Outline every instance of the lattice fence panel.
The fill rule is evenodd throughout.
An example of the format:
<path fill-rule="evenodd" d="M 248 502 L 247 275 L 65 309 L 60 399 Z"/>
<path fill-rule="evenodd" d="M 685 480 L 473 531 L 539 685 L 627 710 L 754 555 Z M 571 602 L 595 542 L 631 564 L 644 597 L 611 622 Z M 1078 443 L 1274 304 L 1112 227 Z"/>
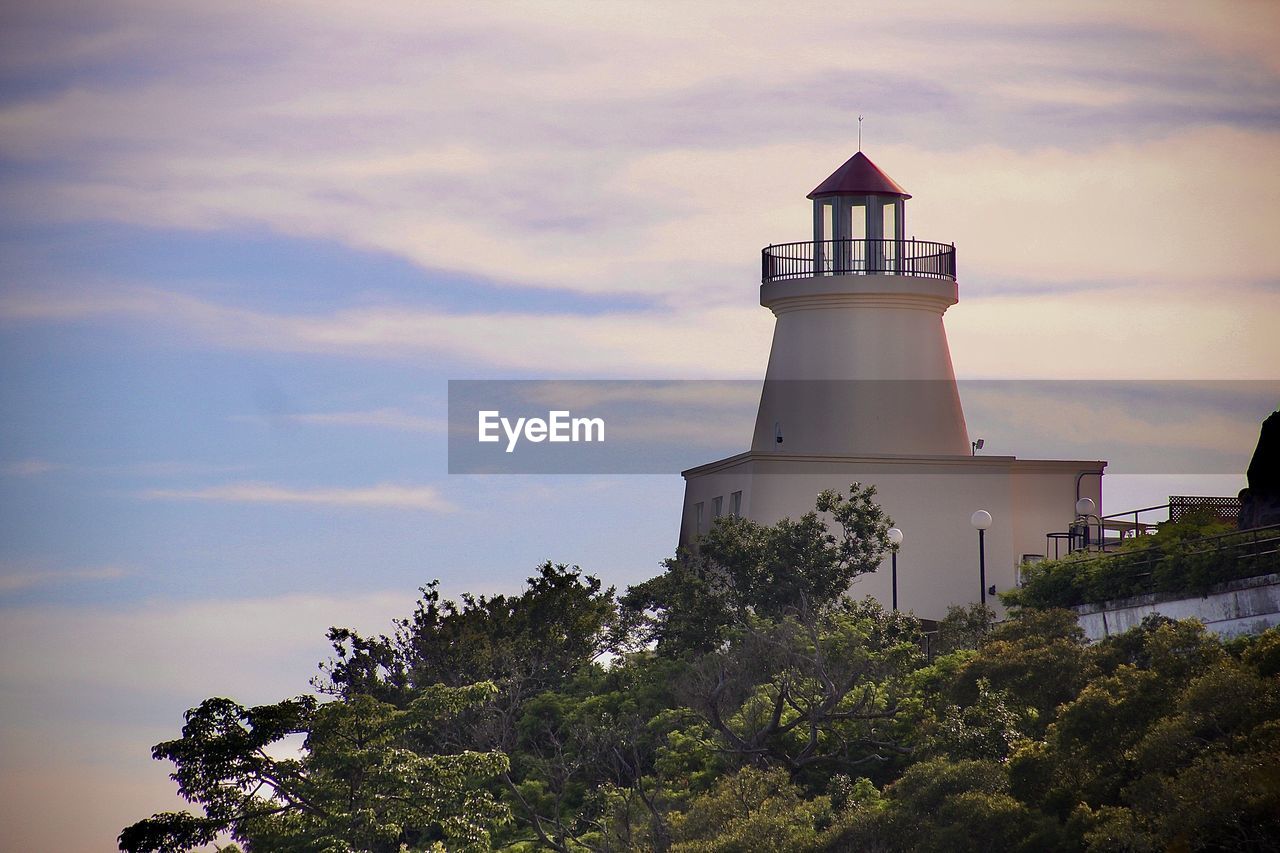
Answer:
<path fill-rule="evenodd" d="M 1208 511 L 1231 523 L 1235 523 L 1239 519 L 1240 500 L 1236 497 L 1200 496 L 1170 496 L 1169 501 L 1170 521 L 1176 523 L 1185 520 L 1190 516 Z"/>

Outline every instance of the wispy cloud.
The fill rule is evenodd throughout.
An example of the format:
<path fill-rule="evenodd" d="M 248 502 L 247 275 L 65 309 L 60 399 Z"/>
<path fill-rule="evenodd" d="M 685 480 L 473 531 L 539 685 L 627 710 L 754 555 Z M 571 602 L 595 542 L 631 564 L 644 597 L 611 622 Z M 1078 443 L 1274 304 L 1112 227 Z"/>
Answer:
<path fill-rule="evenodd" d="M 417 415 L 392 407 L 371 410 L 299 413 L 266 416 L 255 415 L 237 416 L 233 419 L 273 423 L 280 422 L 309 425 L 386 429 L 413 432 L 436 433 L 445 433 L 448 429 L 447 419 Z"/>
<path fill-rule="evenodd" d="M 972 434 L 986 437 L 989 452 L 1048 457 L 1110 459 L 1121 473 L 1153 473 L 1212 474 L 1244 471 L 1256 443 L 1260 423 L 1274 405 L 1280 381 L 1247 383 L 1125 382 L 1015 382 L 961 382 L 966 417 Z"/>
<path fill-rule="evenodd" d="M 3 469 L 4 473 L 12 476 L 31 477 L 36 476 L 54 471 L 61 470 L 64 466 L 44 460 L 36 459 L 27 459 L 5 465 Z"/>
<path fill-rule="evenodd" d="M 229 465 L 177 460 L 149 461 L 115 464 L 71 464 L 40 459 L 27 459 L 5 465 L 0 472 L 8 476 L 33 477 L 55 472 L 96 475 L 132 477 L 175 477 L 195 475 L 224 474 L 246 470 L 249 466 L 243 464 Z"/>
<path fill-rule="evenodd" d="M 323 313 L 269 313 L 156 290 L 121 288 L 115 300 L 109 287 L 83 303 L 76 293 L 11 291 L 0 295 L 0 317 L 47 318 L 55 322 L 116 318 L 121 322 L 145 321 L 146 333 L 166 337 L 178 346 L 198 345 L 247 350 L 399 359 L 442 358 L 462 364 L 522 373 L 535 367 L 543 376 L 649 378 L 757 377 L 768 356 L 773 317 L 745 299 L 730 307 L 698 305 L 600 314 L 459 311 L 409 304 L 339 309 Z M 1007 293 L 984 299 L 980 278 L 972 287 L 961 282 L 961 303 L 946 314 L 954 362 L 966 376 L 1068 378 L 1095 376 L 1110 378 L 1274 379 L 1280 344 L 1270 320 L 1280 309 L 1280 291 L 1249 287 L 1167 288 L 1154 300 L 1149 284 L 1114 285 L 1105 292 L 1071 289 L 1021 298 Z M 1082 326 L 1088 328 L 1089 347 L 1081 347 Z M 389 426 L 395 415 L 382 416 Z"/>
<path fill-rule="evenodd" d="M 0 592 L 11 592 L 35 588 L 58 588 L 80 583 L 118 580 L 133 574 L 130 570 L 115 566 L 101 566 L 62 570 L 27 570 L 19 569 L 15 571 L 0 573 Z"/>
<path fill-rule="evenodd" d="M 671 376 L 744 375 L 755 373 L 767 355 L 770 324 L 768 313 L 749 303 L 730 308 L 702 307 L 596 314 L 448 311 L 426 306 L 396 305 L 342 309 L 323 314 L 267 313 L 151 289 L 122 287 L 102 290 L 92 299 L 82 300 L 77 293 L 11 292 L 0 296 L 0 317 L 60 321 L 115 317 L 147 321 L 149 328 L 184 342 L 195 340 L 233 348 L 375 357 L 418 357 L 429 353 L 476 364 L 522 371 L 535 364 L 540 371 L 591 376 Z"/>
<path fill-rule="evenodd" d="M 438 490 L 429 486 L 409 486 L 386 483 L 368 487 L 299 489 L 259 482 L 241 482 L 196 489 L 153 489 L 142 492 L 142 496 L 149 499 L 206 501 L 231 503 L 268 504 L 291 504 L 357 508 L 419 510 L 435 512 L 452 512 L 457 508 L 442 496 Z"/>
<path fill-rule="evenodd" d="M 758 380 L 710 380 L 697 382 L 589 381 L 551 381 L 536 381 L 522 394 L 532 401 L 558 408 L 613 404 L 637 403 L 659 407 L 671 407 L 739 410 L 750 407 L 751 412 L 759 401 L 762 383 Z M 524 391 L 518 383 L 513 383 L 509 388 L 518 392 Z"/>
<path fill-rule="evenodd" d="M 93 40 L 37 15 L 0 67 L 31 75 L 60 70 L 69 85 L 45 87 L 0 106 L 0 154 L 36 169 L 15 172 L 14 205 L 33 218 L 78 221 L 88 218 L 192 229 L 257 227 L 394 253 L 426 268 L 462 271 L 517 286 L 684 296 L 695 286 L 707 300 L 717 281 L 749 275 L 759 246 L 804 237 L 805 192 L 838 164 L 855 132 L 854 115 L 869 112 L 877 160 L 918 195 L 910 210 L 922 237 L 961 242 L 970 261 L 976 249 L 1047 277 L 1151 273 L 1152 258 L 1173 251 L 1175 274 L 1223 273 L 1221 257 L 1198 246 L 1259 248 L 1252 213 L 1275 193 L 1275 177 L 1253 166 L 1274 157 L 1279 17 L 1268 4 L 1166 8 L 1144 4 L 971 4 L 781 17 L 766 4 L 683 4 L 675 28 L 660 10 L 645 14 L 567 3 L 493 8 L 435 3 L 430 17 L 411 1 L 359 16 L 330 3 L 266 18 L 227 8 L 144 0 L 98 16 Z M 1232 216 L 1211 217 L 1186 200 L 1203 189 L 1232 197 Z M 127 63 L 131 75 L 80 79 L 87 50 L 101 63 Z M 1249 276 L 1262 262 L 1254 251 L 1231 251 L 1230 275 Z M 750 176 L 752 204 L 725 204 L 725 188 L 741 185 Z M 968 236 L 980 228 L 1006 236 L 986 251 Z M 938 182 L 952 176 L 965 188 L 962 199 L 939 195 Z M 923 152 L 898 151 L 886 141 L 928 139 Z M 343 62 L 332 62 L 333 39 L 345 44 Z M 242 81 L 251 74 L 256 97 L 246 102 Z M 1154 236 L 1164 252 L 1134 251 Z M 808 121 L 816 109 L 835 117 L 829 123 Z"/>

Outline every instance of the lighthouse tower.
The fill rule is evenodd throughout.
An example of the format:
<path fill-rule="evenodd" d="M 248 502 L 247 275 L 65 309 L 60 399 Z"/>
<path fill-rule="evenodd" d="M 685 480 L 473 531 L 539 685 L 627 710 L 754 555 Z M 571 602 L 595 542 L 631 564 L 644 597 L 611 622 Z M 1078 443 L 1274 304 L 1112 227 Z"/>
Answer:
<path fill-rule="evenodd" d="M 777 318 L 752 450 L 845 455 L 869 454 L 967 455 L 970 447 L 943 324 L 945 310 L 958 302 L 954 246 L 905 238 L 905 207 L 910 195 L 859 151 L 808 195 L 813 202 L 813 241 L 766 247 L 763 254 L 760 300 Z"/>
<path fill-rule="evenodd" d="M 770 245 L 763 250 L 759 302 L 776 316 L 776 324 L 751 446 L 749 451 L 688 469 L 679 543 L 688 548 L 722 515 L 740 515 L 767 525 L 811 510 L 821 489 L 844 490 L 853 482 L 876 485 L 879 502 L 904 534 L 898 560 L 899 605 L 925 618 L 942 618 L 948 606 L 974 603 L 1018 582 L 1020 563 L 1046 554 L 1046 533 L 1065 529 L 1075 517 L 1076 501 L 1087 496 L 1100 508 L 1103 461 L 1031 460 L 972 451 L 943 324 L 944 313 L 958 302 L 955 245 L 908 238 L 905 207 L 911 196 L 859 151 L 812 191 L 812 240 Z M 857 580 L 851 595 L 872 595 L 887 606 L 894 600 L 888 568 Z M 983 531 L 981 561 L 972 518 L 992 517 Z"/>

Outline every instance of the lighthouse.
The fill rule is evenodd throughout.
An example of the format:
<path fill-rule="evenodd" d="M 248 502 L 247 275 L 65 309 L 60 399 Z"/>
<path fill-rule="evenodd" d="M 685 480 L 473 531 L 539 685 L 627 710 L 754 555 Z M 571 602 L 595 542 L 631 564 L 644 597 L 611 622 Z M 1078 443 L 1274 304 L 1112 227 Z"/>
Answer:
<path fill-rule="evenodd" d="M 970 446 L 943 323 L 944 312 L 958 301 L 954 245 L 905 238 L 905 206 L 910 196 L 860 151 L 808 194 L 813 203 L 813 241 L 770 246 L 763 250 L 760 301 L 777 319 L 753 443 L 753 450 L 835 455 L 880 454 L 967 454 Z"/>
<path fill-rule="evenodd" d="M 853 482 L 876 485 L 880 503 L 905 535 L 899 556 L 900 605 L 925 618 L 941 618 L 949 606 L 971 604 L 1018 583 L 1019 564 L 1046 553 L 1046 532 L 1063 529 L 1073 518 L 1077 501 L 1088 496 L 1101 508 L 1103 460 L 1030 460 L 972 450 L 944 326 L 944 314 L 959 302 L 955 245 L 908 236 L 908 192 L 859 150 L 810 192 L 813 239 L 769 245 L 762 250 L 759 302 L 775 316 L 775 327 L 750 450 L 685 471 L 686 488 L 681 523 L 681 546 L 691 546 L 722 514 L 740 515 L 767 524 L 812 510 L 816 495 L 823 489 L 845 490 Z M 888 607 L 892 594 L 887 570 L 859 579 L 851 595 L 873 595 Z M 979 510 L 992 517 L 980 536 L 970 524 Z"/>

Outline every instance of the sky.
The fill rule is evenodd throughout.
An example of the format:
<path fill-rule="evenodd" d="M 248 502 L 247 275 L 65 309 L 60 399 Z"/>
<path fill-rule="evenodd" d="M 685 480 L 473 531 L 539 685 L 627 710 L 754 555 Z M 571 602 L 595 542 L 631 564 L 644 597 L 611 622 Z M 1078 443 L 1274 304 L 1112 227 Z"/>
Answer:
<path fill-rule="evenodd" d="M 577 564 L 620 588 L 653 575 L 675 546 L 682 486 L 679 474 L 451 476 L 446 451 L 449 379 L 760 379 L 766 365 L 773 318 L 758 305 L 759 248 L 809 237 L 809 191 L 855 151 L 861 114 L 864 152 L 908 190 L 907 231 L 957 247 L 961 301 L 945 316 L 953 361 L 962 379 L 1275 381 L 1280 378 L 1280 6 L 1269 2 L 673 3 L 49 1 L 0 7 L 0 849 L 109 850 L 123 825 L 177 804 L 164 765 L 150 760 L 149 746 L 177 735 L 183 710 L 214 694 L 263 703 L 307 691 L 330 624 L 377 632 L 411 610 L 417 587 L 436 577 L 449 592 L 514 592 L 542 560 Z M 1251 404 L 1227 419 L 1201 386 L 1197 413 L 1163 435 L 1114 393 L 1070 407 L 1048 395 L 1037 422 L 1069 437 L 1087 433 L 1113 465 L 1150 438 L 1188 448 L 1238 446 L 1277 400 Z M 1244 482 L 1230 463 L 1198 477 L 1147 467 L 1106 487 L 1110 511 L 1182 491 L 1233 494 Z M 971 413 L 1000 410 L 1000 384 L 965 399 Z M 726 416 L 715 428 L 748 442 L 752 424 Z M 990 424 L 999 445 L 1033 433 Z"/>

